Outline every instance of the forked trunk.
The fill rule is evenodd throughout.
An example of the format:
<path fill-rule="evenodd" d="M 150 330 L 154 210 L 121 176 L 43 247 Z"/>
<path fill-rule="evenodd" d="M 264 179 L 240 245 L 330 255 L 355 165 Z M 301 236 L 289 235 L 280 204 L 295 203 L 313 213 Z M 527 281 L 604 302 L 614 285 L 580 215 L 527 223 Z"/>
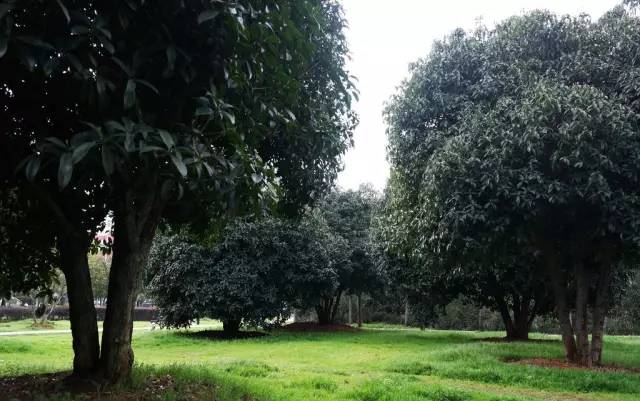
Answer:
<path fill-rule="evenodd" d="M 102 349 L 100 363 L 102 379 L 109 383 L 116 383 L 130 376 L 134 358 L 133 350 L 131 346 L 133 326 L 133 314 L 145 267 L 157 226 L 160 220 L 162 208 L 160 204 L 154 203 L 154 192 L 147 194 L 151 199 L 142 210 L 138 210 L 127 202 L 124 206 L 117 208 L 114 212 L 114 238 L 112 264 L 110 270 L 107 303 L 102 340 Z"/>
<path fill-rule="evenodd" d="M 93 374 L 98 367 L 99 355 L 99 341 L 96 312 L 94 302 L 87 256 L 88 251 L 87 247 L 74 238 L 61 236 L 58 246 L 61 260 L 61 267 L 65 277 L 69 304 L 69 311 L 74 354 L 73 367 L 73 373 L 75 377 L 85 378 Z"/>

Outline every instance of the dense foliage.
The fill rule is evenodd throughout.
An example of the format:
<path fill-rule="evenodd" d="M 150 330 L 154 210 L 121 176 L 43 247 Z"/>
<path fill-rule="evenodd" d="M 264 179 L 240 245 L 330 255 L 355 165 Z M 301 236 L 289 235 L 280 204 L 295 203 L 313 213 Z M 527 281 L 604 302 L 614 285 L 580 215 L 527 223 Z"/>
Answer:
<path fill-rule="evenodd" d="M 469 34 L 459 30 L 435 45 L 429 56 L 414 65 L 411 78 L 406 81 L 386 112 L 389 125 L 389 152 L 392 165 L 393 205 L 387 234 L 392 248 L 428 269 L 449 271 L 491 268 L 499 272 L 512 261 L 513 252 L 498 252 L 505 243 L 528 267 L 550 280 L 568 359 L 587 365 L 601 363 L 603 325 L 611 281 L 621 263 L 629 265 L 637 254 L 640 217 L 638 188 L 640 126 L 637 79 L 640 27 L 634 10 L 619 6 L 594 23 L 587 17 L 559 17 L 547 12 L 536 12 L 506 20 L 491 31 L 481 28 Z M 593 327 L 587 328 L 588 306 L 592 307 Z M 575 319 L 572 325 L 568 313 L 575 307 Z"/>
<path fill-rule="evenodd" d="M 348 260 L 345 245 L 330 234 L 322 224 L 311 217 L 296 223 L 270 217 L 256 221 L 238 220 L 224 229 L 222 241 L 210 248 L 189 243 L 178 237 L 160 237 L 155 240 L 149 261 L 149 271 L 151 294 L 160 310 L 161 318 L 165 325 L 173 327 L 187 327 L 196 319 L 207 317 L 223 320 L 225 332 L 232 336 L 238 330 L 241 324 L 256 327 L 268 327 L 279 324 L 289 318 L 294 307 L 304 308 L 315 306 L 329 294 L 333 294 L 339 285 L 339 268 Z"/>
<path fill-rule="evenodd" d="M 331 1 L 290 0 L 286 1 L 248 0 L 232 2 L 197 0 L 152 2 L 141 0 L 120 0 L 111 2 L 12 0 L 0 2 L 0 74 L 5 78 L 0 93 L 4 110 L 0 116 L 3 133 L 14 138 L 32 154 L 20 167 L 56 221 L 62 262 L 69 286 L 74 336 L 76 374 L 97 373 L 112 383 L 128 375 L 134 359 L 131 344 L 132 309 L 155 230 L 163 217 L 176 217 L 186 222 L 205 221 L 230 212 L 256 212 L 277 198 L 284 212 L 294 214 L 329 188 L 340 167 L 339 157 L 351 143 L 351 133 L 355 119 L 349 107 L 355 92 L 345 68 L 347 49 L 343 31 L 345 23 L 340 6 Z M 113 211 L 114 239 L 108 294 L 108 304 L 100 352 L 91 289 L 85 253 L 107 210 Z"/>

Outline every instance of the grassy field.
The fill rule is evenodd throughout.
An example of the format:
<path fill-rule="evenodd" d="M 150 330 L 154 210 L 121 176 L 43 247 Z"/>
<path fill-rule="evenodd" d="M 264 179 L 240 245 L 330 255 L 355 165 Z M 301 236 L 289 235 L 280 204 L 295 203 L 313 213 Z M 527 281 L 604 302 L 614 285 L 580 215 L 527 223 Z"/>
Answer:
<path fill-rule="evenodd" d="M 134 342 L 137 365 L 132 387 L 141 386 L 152 377 L 170 377 L 177 385 L 157 399 L 168 400 L 192 399 L 184 389 L 194 385 L 207 385 L 208 393 L 215 392 L 217 400 L 305 401 L 312 400 L 398 401 L 526 401 L 541 400 L 586 401 L 607 400 L 640 401 L 640 373 L 589 371 L 528 366 L 512 362 L 525 358 L 562 358 L 562 349 L 557 337 L 535 336 L 538 341 L 526 343 L 500 343 L 481 341 L 482 338 L 498 336 L 502 333 L 482 333 L 406 330 L 392 328 L 370 327 L 360 332 L 320 333 L 277 333 L 258 339 L 219 341 L 197 338 L 181 332 L 137 331 Z M 69 335 L 39 335 L 27 337 L 0 337 L 0 376 L 50 372 L 69 369 L 72 355 Z M 625 367 L 640 367 L 640 337 L 607 337 L 604 362 Z M 208 395 L 197 400 L 213 399 Z"/>

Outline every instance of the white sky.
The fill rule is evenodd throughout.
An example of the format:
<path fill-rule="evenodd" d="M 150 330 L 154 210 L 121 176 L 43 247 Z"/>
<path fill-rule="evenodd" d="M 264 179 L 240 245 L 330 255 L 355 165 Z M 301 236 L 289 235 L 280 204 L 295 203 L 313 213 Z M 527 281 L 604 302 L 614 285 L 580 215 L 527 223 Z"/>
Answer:
<path fill-rule="evenodd" d="M 338 183 L 341 187 L 356 189 L 361 183 L 370 182 L 379 190 L 383 189 L 389 174 L 389 166 L 386 160 L 386 143 L 385 126 L 382 116 L 384 105 L 404 78 L 408 75 L 408 64 L 427 54 L 434 40 L 440 39 L 459 26 L 467 30 L 476 26 L 478 18 L 482 18 L 485 24 L 492 25 L 510 16 L 534 9 L 548 9 L 560 14 L 589 14 L 595 19 L 618 4 L 617 0 L 395 0 L 342 0 L 349 23 L 348 38 L 352 55 L 349 70 L 359 79 L 360 101 L 355 107 L 361 122 L 355 133 L 355 147 L 348 152 L 344 160 L 346 169 L 339 174 Z"/>

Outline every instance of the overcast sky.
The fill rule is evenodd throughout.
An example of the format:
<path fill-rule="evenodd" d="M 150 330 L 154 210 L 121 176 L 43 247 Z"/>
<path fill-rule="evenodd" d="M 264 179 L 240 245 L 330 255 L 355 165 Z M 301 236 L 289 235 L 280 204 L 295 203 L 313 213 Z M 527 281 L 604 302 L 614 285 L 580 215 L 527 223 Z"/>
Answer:
<path fill-rule="evenodd" d="M 407 74 L 408 64 L 427 54 L 434 40 L 440 39 L 456 28 L 472 29 L 480 18 L 488 25 L 493 25 L 509 16 L 533 9 L 548 9 L 560 14 L 574 14 L 587 13 L 595 19 L 620 2 L 617 0 L 342 0 L 349 23 L 347 34 L 352 55 L 349 71 L 359 79 L 360 101 L 355 107 L 360 119 L 360 124 L 355 133 L 355 147 L 349 151 L 344 160 L 346 169 L 339 175 L 338 184 L 344 188 L 356 188 L 362 183 L 371 182 L 380 190 L 384 187 L 390 169 L 386 159 L 386 145 L 385 126 L 382 116 L 384 105 Z"/>

